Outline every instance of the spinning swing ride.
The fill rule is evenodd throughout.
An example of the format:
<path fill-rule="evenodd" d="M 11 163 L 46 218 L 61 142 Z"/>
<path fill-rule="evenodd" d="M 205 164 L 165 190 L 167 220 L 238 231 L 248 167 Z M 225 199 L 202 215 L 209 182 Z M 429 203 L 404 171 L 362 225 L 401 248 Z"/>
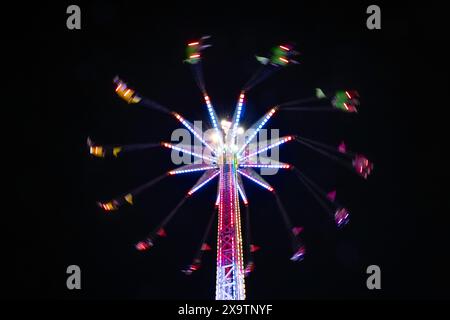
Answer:
<path fill-rule="evenodd" d="M 215 207 L 192 263 L 183 272 L 188 276 L 201 268 L 203 252 L 211 250 L 208 240 L 214 222 L 217 218 L 217 262 L 215 300 L 244 300 L 246 296 L 245 289 L 245 279 L 255 268 L 253 254 L 260 248 L 251 241 L 249 204 L 243 183 L 244 178 L 255 183 L 273 194 L 291 241 L 293 253 L 290 259 L 295 262 L 303 260 L 306 250 L 300 236 L 303 227 L 293 225 L 276 190 L 254 169 L 271 168 L 292 170 L 305 187 L 321 205 L 340 228 L 349 222 L 349 211 L 336 201 L 336 191 L 327 192 L 293 165 L 265 158 L 262 154 L 287 142 L 297 142 L 341 164 L 366 179 L 373 169 L 373 165 L 364 155 L 349 151 L 343 141 L 338 147 L 328 145 L 297 135 L 289 135 L 261 143 L 252 143 L 271 117 L 281 111 L 338 111 L 348 113 L 356 113 L 359 102 L 358 92 L 351 90 L 340 90 L 331 95 L 327 95 L 318 87 L 314 97 L 282 103 L 274 106 L 244 133 L 239 124 L 245 107 L 248 92 L 276 71 L 293 64 L 298 64 L 296 59 L 299 54 L 290 43 L 274 47 L 267 57 L 255 56 L 261 65 L 240 92 L 233 116 L 231 121 L 219 120 L 205 86 L 202 68 L 203 51 L 212 45 L 205 43 L 211 37 L 206 36 L 187 44 L 185 63 L 191 66 L 196 83 L 202 93 L 214 135 L 208 136 L 181 115 L 154 101 L 144 97 L 139 94 L 118 77 L 114 77 L 115 91 L 118 96 L 129 104 L 135 104 L 173 116 L 178 121 L 202 143 L 201 152 L 194 152 L 193 145 L 176 145 L 166 142 L 119 146 L 109 145 L 105 146 L 97 145 L 89 137 L 87 142 L 90 154 L 102 158 L 110 156 L 117 157 L 126 152 L 162 147 L 193 156 L 198 161 L 174 169 L 124 194 L 106 202 L 97 202 L 100 208 L 108 212 L 118 210 L 122 205 L 133 204 L 135 196 L 169 176 L 191 173 L 204 172 L 197 182 L 165 218 L 146 238 L 135 245 L 137 250 L 146 251 L 152 248 L 159 238 L 166 237 L 166 226 L 173 218 L 188 198 L 217 177 L 218 183 Z M 245 210 L 245 243 L 241 226 L 241 203 Z M 243 249 L 245 244 L 245 260 Z"/>

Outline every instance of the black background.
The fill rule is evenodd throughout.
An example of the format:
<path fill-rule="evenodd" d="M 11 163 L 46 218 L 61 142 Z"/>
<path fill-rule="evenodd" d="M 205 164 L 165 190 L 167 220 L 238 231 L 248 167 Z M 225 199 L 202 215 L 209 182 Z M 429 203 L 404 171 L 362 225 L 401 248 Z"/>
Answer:
<path fill-rule="evenodd" d="M 194 175 L 171 177 L 145 192 L 134 205 L 106 215 L 95 206 L 96 200 L 105 200 L 143 183 L 172 168 L 169 151 L 156 149 L 129 154 L 117 159 L 92 159 L 85 144 L 88 135 L 101 144 L 143 143 L 170 139 L 171 131 L 180 126 L 168 116 L 126 104 L 114 95 L 112 79 L 117 73 L 139 92 L 175 110 L 191 120 L 206 120 L 207 115 L 189 69 L 182 61 L 185 42 L 209 33 L 213 47 L 205 51 L 204 70 L 208 91 L 220 117 L 228 115 L 242 86 L 258 66 L 253 56 L 283 41 L 295 41 L 301 54 L 301 64 L 279 72 L 249 93 L 243 125 L 250 126 L 274 103 L 311 95 L 317 86 L 330 91 L 341 88 L 356 88 L 363 98 L 358 115 L 282 113 L 269 122 L 271 128 L 279 128 L 281 134 L 296 133 L 331 144 L 345 140 L 348 146 L 367 155 L 375 164 L 375 170 L 367 181 L 300 145 L 285 145 L 280 150 L 281 161 L 293 163 L 326 189 L 337 188 L 339 201 L 346 204 L 352 214 L 351 223 L 342 230 L 337 230 L 318 205 L 291 173 L 282 172 L 266 179 L 278 190 L 293 221 L 305 227 L 304 239 L 308 247 L 308 257 L 299 264 L 291 263 L 289 241 L 274 201 L 265 191 L 252 184 L 245 183 L 250 201 L 254 242 L 263 248 L 256 255 L 256 270 L 246 282 L 249 299 L 432 298 L 448 297 L 447 247 L 446 222 L 449 210 L 440 206 L 446 202 L 444 185 L 448 178 L 440 138 L 445 137 L 445 121 L 437 112 L 447 102 L 431 103 L 431 98 L 446 94 L 434 86 L 444 71 L 432 60 L 445 53 L 432 53 L 431 45 L 444 40 L 436 35 L 437 21 L 420 15 L 440 8 L 380 4 L 382 11 L 382 30 L 370 31 L 365 27 L 367 2 L 359 4 L 315 2 L 311 4 L 274 2 L 242 5 L 185 3 L 143 5 L 129 2 L 118 4 L 95 1 L 81 4 L 83 29 L 71 31 L 66 28 L 66 4 L 38 6 L 27 10 L 15 8 L 21 18 L 11 25 L 22 32 L 8 40 L 13 48 L 13 59 L 6 61 L 15 69 L 9 83 L 19 90 L 11 107 L 14 126 L 7 132 L 14 142 L 8 157 L 14 176 L 12 206 L 5 214 L 12 254 L 6 259 L 9 270 L 4 276 L 12 283 L 5 291 L 8 297 L 82 299 L 108 298 L 173 299 L 213 299 L 215 285 L 215 250 L 206 255 L 203 269 L 189 278 L 178 271 L 191 261 L 213 207 L 215 188 L 211 184 L 188 201 L 167 229 L 169 236 L 148 253 L 137 252 L 133 246 L 165 216 L 197 179 Z M 65 285 L 67 265 L 78 264 L 82 271 L 82 291 L 68 291 Z M 366 287 L 366 267 L 372 264 L 380 265 L 382 273 L 382 290 L 369 291 Z M 426 104 L 418 101 L 423 93 L 428 99 Z M 418 85 L 424 79 L 432 88 Z M 432 76 L 421 76 L 425 71 L 432 71 Z"/>

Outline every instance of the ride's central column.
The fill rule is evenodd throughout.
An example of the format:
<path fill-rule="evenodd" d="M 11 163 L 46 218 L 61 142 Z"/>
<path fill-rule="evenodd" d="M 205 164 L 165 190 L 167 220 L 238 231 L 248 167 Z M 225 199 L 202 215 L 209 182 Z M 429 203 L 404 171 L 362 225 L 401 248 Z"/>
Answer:
<path fill-rule="evenodd" d="M 237 164 L 234 153 L 226 153 L 223 158 L 220 167 L 220 189 L 218 229 L 217 264 L 216 289 L 216 300 L 245 300 L 245 289 L 243 263 L 241 222 L 237 184 Z"/>

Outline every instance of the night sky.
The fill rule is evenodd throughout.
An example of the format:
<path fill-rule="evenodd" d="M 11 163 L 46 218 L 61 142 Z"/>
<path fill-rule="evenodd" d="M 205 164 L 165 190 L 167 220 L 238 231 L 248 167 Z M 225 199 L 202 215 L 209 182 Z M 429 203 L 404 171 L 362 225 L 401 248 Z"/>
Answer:
<path fill-rule="evenodd" d="M 208 34 L 213 47 L 206 50 L 203 65 L 208 92 L 220 118 L 231 115 L 240 89 L 258 67 L 254 54 L 264 54 L 273 46 L 286 41 L 296 42 L 301 64 L 284 69 L 250 91 L 243 122 L 247 128 L 273 104 L 313 95 L 316 86 L 329 92 L 341 88 L 353 88 L 359 91 L 362 100 L 358 114 L 328 113 L 280 113 L 269 122 L 268 128 L 279 128 L 281 135 L 298 134 L 335 146 L 343 139 L 351 150 L 363 152 L 375 165 L 373 173 L 367 181 L 319 154 L 295 143 L 280 147 L 280 160 L 294 164 L 326 190 L 337 189 L 338 201 L 350 209 L 351 223 L 339 231 L 292 172 L 283 172 L 266 178 L 277 190 L 295 224 L 305 226 L 304 239 L 308 252 L 305 260 L 297 264 L 290 261 L 291 251 L 289 239 L 273 197 L 266 191 L 244 180 L 249 199 L 254 243 L 263 248 L 255 254 L 256 270 L 246 281 L 248 299 L 438 298 L 448 296 L 444 243 L 447 237 L 439 204 L 425 200 L 426 196 L 443 190 L 431 182 L 439 176 L 435 169 L 430 172 L 416 169 L 425 166 L 423 148 L 428 141 L 416 130 L 419 123 L 426 123 L 438 134 L 426 117 L 421 117 L 411 100 L 415 94 L 415 53 L 411 53 L 411 21 L 403 7 L 382 6 L 382 30 L 371 31 L 366 28 L 366 5 L 315 3 L 309 5 L 271 2 L 246 7 L 218 5 L 214 9 L 187 3 L 163 7 L 93 1 L 82 5 L 82 30 L 66 30 L 66 4 L 37 8 L 24 28 L 25 36 L 14 40 L 21 48 L 11 83 L 20 89 L 13 116 L 17 123 L 9 134 L 20 141 L 12 147 L 14 207 L 8 213 L 7 225 L 13 245 L 8 277 L 13 284 L 7 294 L 11 297 L 81 299 L 111 298 L 142 299 L 213 299 L 215 287 L 215 249 L 205 255 L 202 269 L 189 278 L 180 272 L 192 259 L 213 209 L 216 187 L 210 184 L 188 201 L 167 227 L 168 236 L 146 253 L 136 251 L 133 246 L 158 224 L 196 181 L 200 174 L 183 175 L 167 178 L 138 197 L 134 204 L 107 215 L 96 206 L 96 201 L 110 199 L 148 181 L 174 167 L 168 150 L 156 149 L 130 153 L 116 159 L 99 159 L 90 157 L 85 143 L 88 135 L 101 144 L 125 144 L 168 141 L 173 130 L 181 126 L 169 116 L 126 103 L 115 96 L 112 78 L 118 74 L 140 93 L 180 113 L 190 120 L 207 120 L 207 114 L 189 67 L 183 63 L 185 42 Z M 82 271 L 82 291 L 66 290 L 66 266 L 78 264 Z M 372 264 L 380 265 L 382 274 L 382 291 L 366 289 L 366 267 Z M 437 144 L 429 143 L 425 153 L 439 160 Z M 210 242 L 215 247 L 216 232 L 215 227 Z"/>

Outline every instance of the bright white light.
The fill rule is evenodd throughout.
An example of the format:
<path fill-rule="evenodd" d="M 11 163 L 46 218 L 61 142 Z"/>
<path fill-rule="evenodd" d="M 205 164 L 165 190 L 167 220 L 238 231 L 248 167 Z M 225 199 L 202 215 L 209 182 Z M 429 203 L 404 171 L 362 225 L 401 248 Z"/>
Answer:
<path fill-rule="evenodd" d="M 226 120 L 227 119 L 223 119 L 221 122 L 221 126 L 224 131 L 228 131 L 229 130 L 231 126 L 231 122 Z"/>
<path fill-rule="evenodd" d="M 212 134 L 211 133 L 211 137 L 210 135 L 212 141 L 215 143 L 219 142 L 220 138 L 218 133 L 216 132 Z"/>
<path fill-rule="evenodd" d="M 244 134 L 245 130 L 243 129 L 245 128 L 239 127 L 237 129 L 237 134 L 241 135 Z"/>

